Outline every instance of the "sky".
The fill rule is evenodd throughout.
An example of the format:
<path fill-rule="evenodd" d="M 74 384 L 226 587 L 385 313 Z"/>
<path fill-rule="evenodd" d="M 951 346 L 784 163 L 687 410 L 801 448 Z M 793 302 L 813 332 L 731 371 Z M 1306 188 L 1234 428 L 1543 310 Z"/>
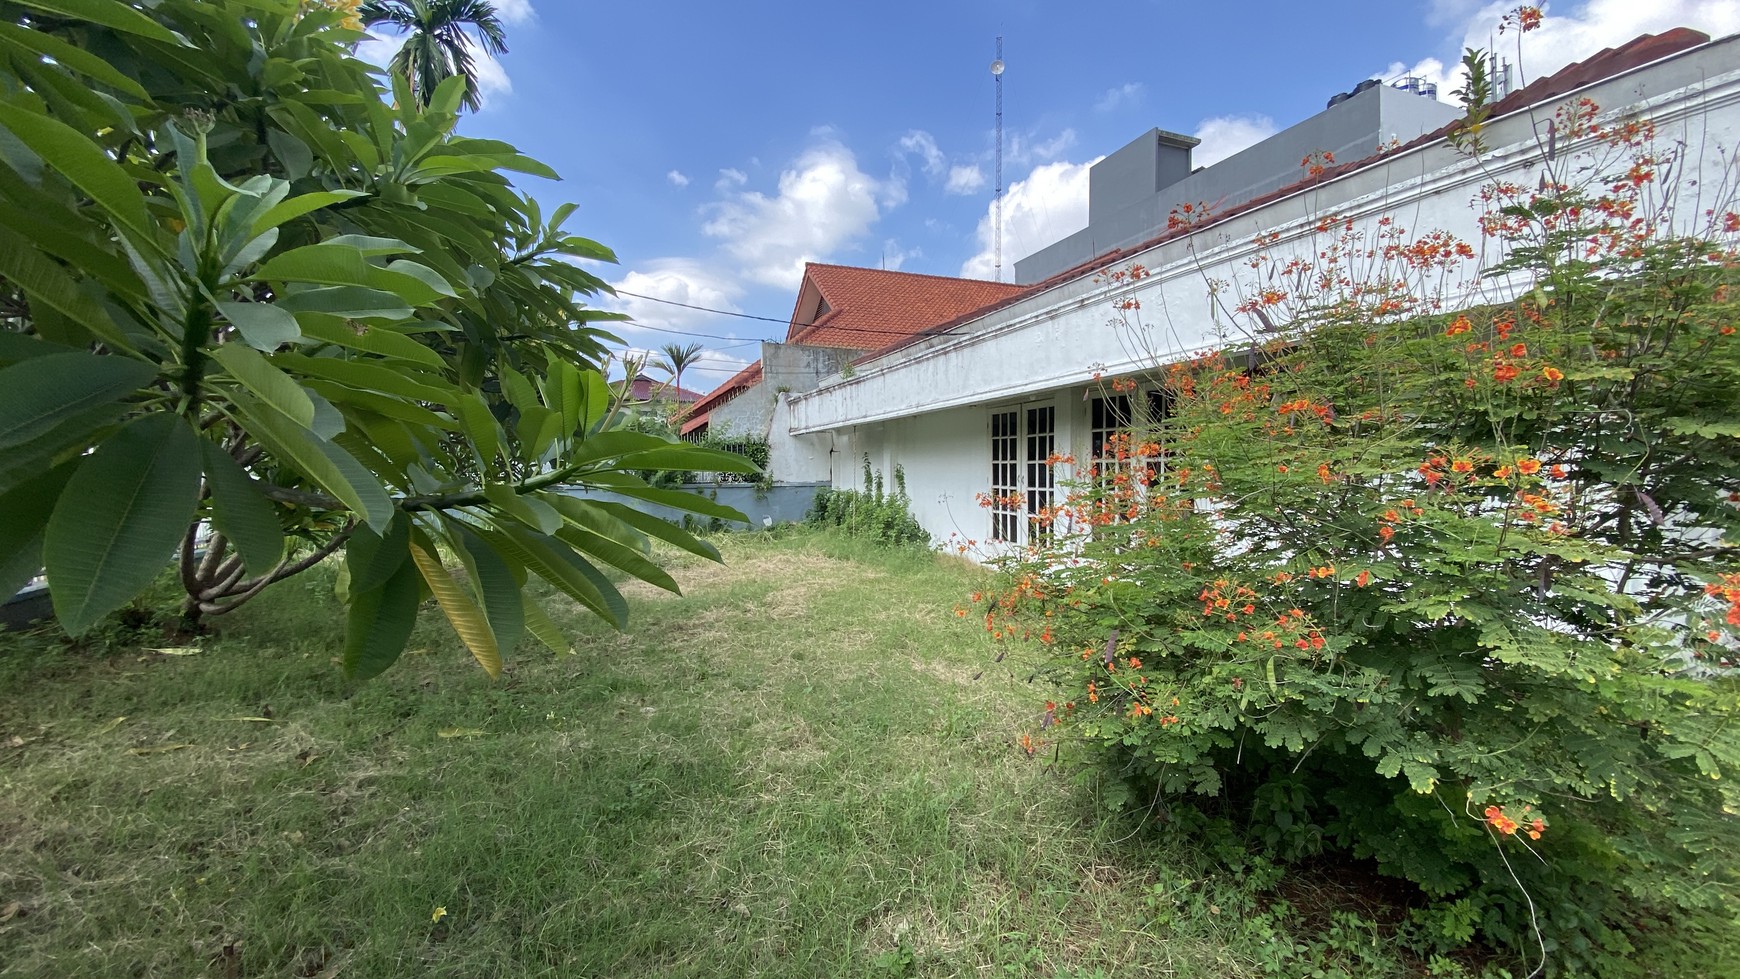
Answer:
<path fill-rule="evenodd" d="M 1517 65 L 1523 83 L 1644 33 L 1685 25 L 1719 36 L 1740 31 L 1740 0 L 1600 0 L 1546 4 L 1543 26 L 1525 36 L 1494 33 L 1509 4 L 1458 0 L 1206 3 L 1140 0 L 1091 7 L 1038 0 L 883 0 L 879 2 L 583 3 L 566 0 L 495 0 L 508 33 L 508 53 L 481 61 L 483 109 L 460 122 L 462 134 L 508 141 L 558 171 L 560 183 L 522 176 L 516 182 L 549 209 L 568 201 L 579 205 L 566 228 L 613 248 L 621 263 L 593 269 L 620 292 L 594 301 L 635 318 L 614 328 L 631 352 L 699 342 L 707 351 L 683 376 L 684 388 L 707 392 L 759 355 L 759 340 L 783 340 L 805 261 L 994 279 L 995 83 L 989 67 L 1003 38 L 1003 227 L 1001 278 L 1012 282 L 1014 261 L 1086 226 L 1088 166 L 1153 127 L 1197 136 L 1193 163 L 1206 166 L 1322 110 L 1328 98 L 1367 78 L 1422 74 L 1450 101 L 1463 48 L 1492 46 Z M 362 56 L 383 65 L 397 44 L 386 34 L 359 47 Z"/>

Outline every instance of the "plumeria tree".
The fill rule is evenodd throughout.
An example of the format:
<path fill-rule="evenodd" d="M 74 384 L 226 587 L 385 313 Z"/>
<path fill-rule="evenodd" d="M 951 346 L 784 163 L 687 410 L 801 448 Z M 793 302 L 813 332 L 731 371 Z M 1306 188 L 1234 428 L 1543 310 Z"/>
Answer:
<path fill-rule="evenodd" d="M 606 486 L 624 497 L 730 519 L 738 514 L 692 494 L 651 488 L 632 473 L 662 469 L 753 470 L 743 460 L 619 429 L 616 402 L 599 371 L 609 315 L 583 305 L 603 284 L 573 260 L 612 260 L 609 249 L 563 229 L 572 206 L 548 215 L 509 182 L 508 173 L 556 174 L 503 143 L 455 134 L 465 79 L 440 81 L 421 106 L 400 78 L 387 93 L 349 49 L 362 36 L 348 9 L 280 0 L 161 0 L 146 11 L 112 0 L 33 0 L 0 4 L 0 53 L 9 83 L 0 88 L 0 562 L 0 591 L 9 594 L 45 565 L 59 623 L 76 636 L 142 592 L 175 556 L 190 628 L 329 556 L 343 553 L 350 621 L 343 663 L 353 676 L 378 674 L 398 657 L 424 599 L 432 595 L 480 664 L 493 675 L 524 634 L 568 648 L 524 586 L 533 574 L 618 625 L 627 611 L 607 568 L 674 590 L 676 584 L 648 557 L 653 538 L 716 558 L 714 549 L 627 504 L 585 502 L 562 493 L 564 485 Z"/>
<path fill-rule="evenodd" d="M 1558 109 L 1558 138 L 1590 140 L 1592 151 L 1559 158 L 1538 184 L 1491 183 L 1477 200 L 1491 268 L 1531 284 L 1515 300 L 1457 308 L 1432 286 L 1462 277 L 1475 244 L 1385 217 L 1369 230 L 1330 215 L 1299 248 L 1279 254 L 1265 237 L 1244 281 L 1215 284 L 1238 342 L 1136 379 L 1167 391 L 1172 416 L 1109 446 L 1107 458 L 1047 520 L 1057 529 L 978 610 L 999 637 L 1040 642 L 1059 691 L 1021 743 L 1030 754 L 1054 747 L 1103 766 L 1111 800 L 1193 826 L 1219 821 L 1280 860 L 1338 853 L 1416 883 L 1430 904 L 1413 915 L 1412 938 L 1443 950 L 1475 937 L 1516 952 L 1529 970 L 1620 975 L 1651 969 L 1632 957 L 1634 944 L 1689 945 L 1693 971 L 1729 958 L 1740 874 L 1731 853 L 1740 744 L 1740 220 L 1731 197 L 1688 219 L 1670 176 L 1681 153 L 1642 119 L 1604 120 L 1599 106 L 1581 99 Z M 1114 321 L 1136 335 L 1140 308 L 1123 302 Z M 1128 266 L 1110 274 L 1121 282 L 1148 274 Z"/>

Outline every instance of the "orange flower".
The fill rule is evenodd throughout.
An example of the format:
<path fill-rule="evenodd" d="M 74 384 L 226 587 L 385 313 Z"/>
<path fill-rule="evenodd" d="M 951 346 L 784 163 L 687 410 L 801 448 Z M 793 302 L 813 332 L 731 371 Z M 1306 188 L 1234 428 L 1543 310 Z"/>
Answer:
<path fill-rule="evenodd" d="M 1542 374 L 1548 381 L 1555 385 L 1564 379 L 1564 375 L 1562 371 L 1550 366 L 1543 369 Z"/>
<path fill-rule="evenodd" d="M 1523 357 L 1527 355 L 1527 348 L 1525 343 L 1517 343 L 1512 346 L 1509 352 L 1512 357 Z"/>
<path fill-rule="evenodd" d="M 1485 822 L 1494 829 L 1505 835 L 1514 835 L 1518 828 L 1518 823 L 1506 814 L 1502 808 L 1497 806 L 1489 806 L 1484 812 Z"/>
<path fill-rule="evenodd" d="M 1539 472 L 1542 467 L 1542 463 L 1537 459 L 1532 458 L 1529 458 L 1518 461 L 1517 466 L 1518 471 L 1525 475 L 1533 475 Z"/>
<path fill-rule="evenodd" d="M 1382 541 L 1386 544 L 1394 537 L 1394 530 L 1390 527 L 1386 525 L 1380 527 L 1378 533 Z"/>
<path fill-rule="evenodd" d="M 1365 587 L 1370 581 L 1371 575 L 1369 570 L 1362 570 L 1355 578 L 1356 585 L 1361 588 Z"/>
<path fill-rule="evenodd" d="M 1451 470 L 1456 473 L 1466 474 L 1472 472 L 1474 467 L 1472 461 L 1465 459 L 1456 459 L 1451 466 Z"/>
<path fill-rule="evenodd" d="M 1471 324 L 1466 316 L 1458 316 L 1450 325 L 1446 331 L 1446 336 L 1456 336 L 1468 332 L 1471 328 Z"/>

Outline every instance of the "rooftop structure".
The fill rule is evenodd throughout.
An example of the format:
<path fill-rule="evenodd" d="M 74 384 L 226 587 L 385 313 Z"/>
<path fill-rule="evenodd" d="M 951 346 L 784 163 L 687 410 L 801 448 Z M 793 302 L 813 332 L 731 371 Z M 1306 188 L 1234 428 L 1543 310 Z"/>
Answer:
<path fill-rule="evenodd" d="M 1014 263 L 1017 283 L 1034 283 L 1109 252 L 1143 242 L 1166 230 L 1174 208 L 1226 210 L 1298 181 L 1304 174 L 1303 161 L 1346 161 L 1364 158 L 1384 147 L 1408 142 L 1460 118 L 1461 110 L 1425 96 L 1426 87 L 1413 83 L 1406 89 L 1368 80 L 1333 98 L 1325 110 L 1210 167 L 1191 168 L 1191 153 L 1199 140 L 1154 128 L 1092 166 L 1090 176 L 1089 226 Z"/>

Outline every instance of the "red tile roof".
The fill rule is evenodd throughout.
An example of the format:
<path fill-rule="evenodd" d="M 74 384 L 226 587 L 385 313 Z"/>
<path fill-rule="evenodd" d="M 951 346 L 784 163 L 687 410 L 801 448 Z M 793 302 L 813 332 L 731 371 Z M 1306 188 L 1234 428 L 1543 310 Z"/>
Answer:
<path fill-rule="evenodd" d="M 655 396 L 675 401 L 680 404 L 687 404 L 697 401 L 703 396 L 699 393 L 678 387 L 671 381 L 662 381 L 651 378 L 643 374 L 637 374 L 630 385 L 629 396 L 630 401 L 644 402 L 652 400 Z"/>
<path fill-rule="evenodd" d="M 1005 283 L 806 262 L 804 282 L 814 285 L 830 309 L 812 323 L 798 324 L 799 309 L 795 307 L 786 343 L 869 351 L 922 334 L 940 322 L 953 319 L 1026 292 L 1028 287 Z M 680 433 L 687 434 L 707 424 L 710 411 L 762 380 L 762 367 L 758 360 L 694 403 Z M 802 307 L 805 289 L 801 285 L 797 302 Z"/>
<path fill-rule="evenodd" d="M 728 379 L 712 391 L 695 402 L 690 408 L 689 417 L 680 428 L 680 434 L 686 435 L 707 423 L 711 410 L 728 401 L 737 394 L 758 383 L 762 376 L 762 364 L 756 361 Z"/>
<path fill-rule="evenodd" d="M 831 309 L 811 324 L 798 324 L 796 309 L 786 342 L 860 350 L 875 350 L 895 339 L 909 337 L 940 323 L 1025 291 L 1023 287 L 1014 284 L 815 263 L 807 263 L 805 273 Z"/>
<path fill-rule="evenodd" d="M 1038 293 L 1098 271 L 1168 241 L 1194 234 L 1205 228 L 1386 160 L 1400 153 L 1446 139 L 1462 122 L 1457 120 L 1394 149 L 1387 149 L 1357 161 L 1335 166 L 1215 214 L 1212 219 L 1185 228 L 1167 231 L 1140 243 L 1103 254 L 1032 285 L 1022 287 L 1020 292 L 937 324 L 927 331 L 895 339 L 853 362 L 857 364 L 868 363 L 922 339 L 946 333 L 953 328 L 1007 306 L 1029 293 Z M 1658 35 L 1644 34 L 1617 48 L 1608 48 L 1521 88 L 1495 104 L 1488 121 L 1535 106 L 1575 90 L 1710 42 L 1708 34 L 1680 26 Z"/>

